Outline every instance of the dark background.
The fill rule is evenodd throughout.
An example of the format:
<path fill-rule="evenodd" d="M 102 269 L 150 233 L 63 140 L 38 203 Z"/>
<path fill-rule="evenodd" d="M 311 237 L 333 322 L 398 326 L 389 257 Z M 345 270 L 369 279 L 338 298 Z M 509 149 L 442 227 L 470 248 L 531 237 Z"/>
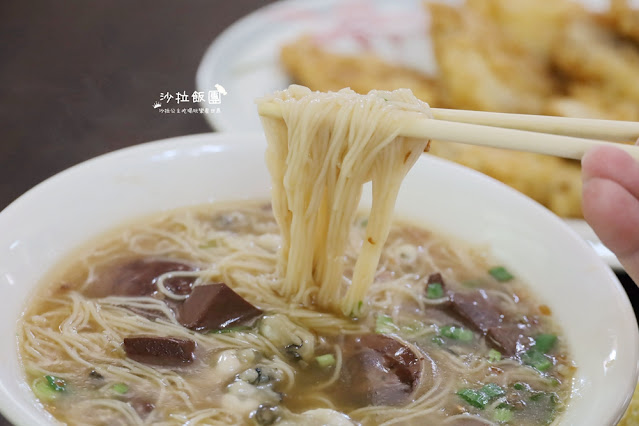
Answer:
<path fill-rule="evenodd" d="M 1 0 L 0 9 L 0 210 L 37 183 L 68 167 L 98 155 L 131 145 L 181 135 L 211 131 L 201 114 L 161 114 L 151 106 L 162 92 L 194 92 L 196 69 L 205 50 L 217 35 L 237 19 L 270 1 L 246 0 L 64 0 L 37 0 L 33 1 Z M 621 278 L 638 312 L 639 289 L 623 274 Z M 9 425 L 0 416 L 0 426 Z"/>

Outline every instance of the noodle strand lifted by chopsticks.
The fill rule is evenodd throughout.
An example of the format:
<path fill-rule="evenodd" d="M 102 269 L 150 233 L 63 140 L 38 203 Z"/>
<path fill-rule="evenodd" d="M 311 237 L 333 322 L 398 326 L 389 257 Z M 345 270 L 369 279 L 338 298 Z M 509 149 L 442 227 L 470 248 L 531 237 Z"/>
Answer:
<path fill-rule="evenodd" d="M 359 95 L 349 89 L 326 93 L 312 92 L 308 88 L 293 85 L 288 89 L 257 101 L 279 103 L 283 119 L 262 116 L 262 120 L 268 143 L 266 161 L 272 177 L 274 214 L 281 229 L 282 243 L 278 261 L 278 271 L 284 279 L 280 292 L 291 301 L 303 303 L 301 296 L 313 291 L 315 304 L 323 308 L 357 317 L 363 313 L 366 293 L 373 279 L 383 246 L 388 236 L 396 198 L 402 179 L 428 145 L 428 141 L 398 136 L 404 124 L 419 116 L 432 118 L 428 105 L 414 97 L 410 90 L 372 91 L 367 95 Z M 358 257 L 350 286 L 344 276 L 344 257 L 350 228 L 354 220 L 364 184 L 372 180 L 372 205 L 364 241 Z"/>

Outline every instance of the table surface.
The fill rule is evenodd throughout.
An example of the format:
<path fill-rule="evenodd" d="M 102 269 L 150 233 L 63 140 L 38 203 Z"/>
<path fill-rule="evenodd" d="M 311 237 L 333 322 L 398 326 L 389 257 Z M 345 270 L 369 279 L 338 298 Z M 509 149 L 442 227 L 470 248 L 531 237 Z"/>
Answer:
<path fill-rule="evenodd" d="M 0 127 L 2 134 L 0 145 L 0 210 L 37 183 L 70 166 L 104 153 L 139 143 L 181 135 L 211 131 L 201 114 L 160 114 L 150 106 L 164 92 L 193 92 L 195 88 L 195 73 L 203 52 L 217 35 L 237 19 L 269 1 L 254 0 L 184 0 L 99 0 L 88 2 L 84 0 L 40 0 L 36 2 L 5 0 L 0 3 Z M 638 313 L 639 290 L 626 275 L 620 275 Z M 0 426 L 10 425 L 0 417 Z"/>

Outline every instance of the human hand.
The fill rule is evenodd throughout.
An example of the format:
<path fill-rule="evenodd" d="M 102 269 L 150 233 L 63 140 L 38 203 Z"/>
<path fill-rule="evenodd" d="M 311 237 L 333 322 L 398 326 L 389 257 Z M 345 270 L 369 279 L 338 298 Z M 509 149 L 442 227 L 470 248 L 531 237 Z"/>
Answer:
<path fill-rule="evenodd" d="M 582 159 L 583 198 L 582 203 L 584 216 L 586 220 L 601 240 L 617 257 L 635 283 L 639 284 L 639 163 L 622 150 L 610 147 L 597 147 L 587 152 Z"/>

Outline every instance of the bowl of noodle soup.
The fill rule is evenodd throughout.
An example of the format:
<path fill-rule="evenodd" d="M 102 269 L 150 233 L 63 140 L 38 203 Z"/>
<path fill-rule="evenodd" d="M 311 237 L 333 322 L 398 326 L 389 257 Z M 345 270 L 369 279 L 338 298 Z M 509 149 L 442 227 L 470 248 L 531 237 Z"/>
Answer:
<path fill-rule="evenodd" d="M 175 221 L 160 230 L 185 227 L 180 211 L 192 210 L 185 217 L 199 217 L 203 207 L 225 203 L 259 202 L 254 209 L 258 217 L 250 229 L 274 229 L 271 218 L 260 223 L 259 211 L 268 211 L 271 183 L 264 159 L 266 144 L 263 134 L 206 134 L 171 139 L 137 146 L 98 157 L 58 174 L 29 191 L 0 213 L 0 286 L 3 298 L 0 314 L 5 324 L 0 334 L 4 354 L 0 372 L 0 411 L 16 425 L 55 424 L 56 420 L 33 392 L 33 378 L 43 371 L 24 370 L 27 361 L 40 357 L 48 359 L 45 372 L 67 361 L 44 356 L 48 346 L 28 343 L 39 334 L 36 328 L 25 328 L 25 308 L 37 294 L 63 274 L 59 268 L 68 267 L 70 257 L 78 257 L 88 243 L 131 227 L 156 226 L 166 215 Z M 533 301 L 551 314 L 566 353 L 570 355 L 570 373 L 565 375 L 565 399 L 554 421 L 558 424 L 600 425 L 615 424 L 624 412 L 636 384 L 639 341 L 635 317 L 625 293 L 612 272 L 583 241 L 559 219 L 538 204 L 490 178 L 444 160 L 422 154 L 400 187 L 394 214 L 407 224 L 415 224 L 442 237 L 451 244 L 472 247 L 469 253 L 490 252 L 486 265 L 505 265 L 509 273 L 526 283 L 517 293 L 524 299 L 529 292 Z M 452 352 L 463 353 L 465 334 L 452 327 L 438 326 L 434 335 L 428 330 L 404 328 L 391 306 L 387 316 L 378 314 L 375 327 L 398 327 L 389 332 L 411 348 L 414 343 L 398 330 L 428 334 L 428 348 L 443 344 Z M 444 385 L 433 382 L 429 386 L 449 391 L 451 400 L 422 407 L 462 406 L 485 388 L 460 390 L 458 384 Z M 264 335 L 267 319 L 273 329 L 289 327 L 287 321 L 276 323 L 278 314 L 289 305 L 269 301 L 266 295 L 258 306 L 267 313 L 258 326 Z M 122 412 L 123 423 L 137 424 L 139 411 L 126 395 L 135 391 L 136 381 L 129 381 L 125 388 L 109 385 L 115 399 L 138 411 L 129 418 Z M 395 303 L 394 295 L 381 287 L 393 285 L 403 289 L 401 280 L 383 284 L 389 274 L 377 274 L 372 303 Z M 98 371 L 83 365 L 95 380 L 107 380 L 120 366 L 113 364 Z M 298 361 L 313 364 L 320 352 L 307 359 L 302 344 L 286 346 Z M 167 424 L 191 422 L 216 423 L 202 414 L 200 420 L 176 412 Z M 384 413 L 353 409 L 354 418 L 368 423 Z M 46 324 L 55 305 L 43 305 L 38 321 Z M 398 243 L 398 259 L 420 256 Z M 299 412 L 312 406 L 300 396 L 290 410 Z M 407 422 L 419 412 L 410 413 L 410 404 L 393 415 L 404 416 Z M 254 241 L 268 252 L 275 244 L 266 237 Z M 371 204 L 370 188 L 364 189 L 361 205 L 364 209 Z M 236 215 L 221 215 L 223 226 L 235 226 Z M 465 418 L 480 409 L 471 404 L 458 415 Z M 432 377 L 436 378 L 438 358 L 435 354 L 427 362 L 432 364 Z M 91 406 L 95 413 L 112 408 L 105 402 Z M 347 365 L 347 350 L 331 359 Z M 195 397 L 191 397 L 193 413 L 204 413 Z M 421 383 L 431 376 L 429 367 L 421 371 Z M 446 281 L 455 281 L 445 267 L 440 267 Z M 318 324 L 314 330 L 328 329 L 339 323 Z M 403 232 L 400 228 L 389 236 L 389 245 Z M 70 329 L 79 330 L 88 325 L 79 320 Z M 301 384 L 294 385 L 303 395 L 311 392 Z M 493 400 L 480 410 L 497 410 Z M 253 302 L 251 292 L 237 290 L 245 298 Z M 486 360 L 482 365 L 508 372 L 508 366 L 491 367 Z M 104 348 L 105 353 L 121 345 L 121 341 Z M 358 326 L 335 333 L 347 336 Z M 327 347 L 340 341 L 340 337 L 330 337 Z M 204 249 L 219 250 L 219 240 Z M 114 320 L 113 328 L 131 326 Z M 204 339 L 196 341 L 198 348 L 207 348 Z M 391 271 L 387 257 L 381 256 L 387 271 Z M 277 363 L 264 361 L 266 367 L 277 369 Z M 169 287 L 169 280 L 179 278 L 180 274 L 170 276 L 163 286 Z M 382 405 L 393 405 L 395 401 L 382 398 Z M 238 331 L 250 341 L 252 332 Z M 291 315 L 305 324 L 302 313 Z M 220 339 L 231 339 L 230 334 L 220 334 Z M 207 372 L 197 363 L 201 377 Z M 120 301 L 110 301 L 115 311 Z M 83 299 L 78 305 L 90 309 Z M 299 372 L 297 381 L 308 377 Z M 49 385 L 63 387 L 64 381 Z M 264 306 L 276 306 L 272 313 Z M 230 410 L 243 409 L 239 403 Z"/>

